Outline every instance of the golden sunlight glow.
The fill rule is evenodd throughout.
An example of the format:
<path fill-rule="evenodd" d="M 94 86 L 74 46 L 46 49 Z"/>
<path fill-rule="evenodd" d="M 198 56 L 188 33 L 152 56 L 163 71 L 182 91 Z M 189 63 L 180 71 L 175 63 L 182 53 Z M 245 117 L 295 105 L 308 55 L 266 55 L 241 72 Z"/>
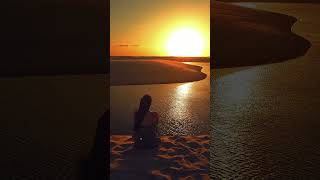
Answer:
<path fill-rule="evenodd" d="M 184 96 L 188 95 L 190 89 L 192 85 L 192 83 L 187 83 L 183 84 L 177 87 L 177 93 L 182 96 Z"/>
<path fill-rule="evenodd" d="M 201 56 L 203 52 L 204 48 L 204 40 L 200 33 L 197 30 L 189 28 L 183 28 L 185 29 L 180 29 L 172 33 L 167 43 L 167 47 L 168 55 L 171 56 L 177 56 L 192 57 Z"/>

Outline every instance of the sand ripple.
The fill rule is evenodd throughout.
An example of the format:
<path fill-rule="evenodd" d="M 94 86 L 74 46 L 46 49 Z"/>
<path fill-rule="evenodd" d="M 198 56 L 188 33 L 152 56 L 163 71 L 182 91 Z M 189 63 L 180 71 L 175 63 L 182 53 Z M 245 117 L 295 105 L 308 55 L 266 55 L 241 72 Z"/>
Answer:
<path fill-rule="evenodd" d="M 162 142 L 159 148 L 151 150 L 140 150 L 133 148 L 133 143 L 130 136 L 121 136 L 117 135 L 115 136 L 111 136 L 110 143 L 110 151 L 111 157 L 110 161 L 111 175 L 110 174 L 111 179 L 126 179 L 130 178 L 141 179 L 165 179 L 169 180 L 174 179 L 186 179 L 190 180 L 195 179 L 209 179 L 208 173 L 209 143 L 209 135 L 191 136 L 164 136 L 160 138 Z"/>

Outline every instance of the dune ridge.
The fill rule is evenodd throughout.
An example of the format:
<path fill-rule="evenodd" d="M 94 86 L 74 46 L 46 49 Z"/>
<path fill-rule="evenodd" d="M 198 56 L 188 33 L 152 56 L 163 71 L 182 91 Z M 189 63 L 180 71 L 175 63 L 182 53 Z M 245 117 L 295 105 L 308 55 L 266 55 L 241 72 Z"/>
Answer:
<path fill-rule="evenodd" d="M 183 62 L 210 62 L 210 57 L 185 57 L 167 56 L 110 56 L 110 59 L 113 60 L 126 60 L 130 58 L 130 59 L 139 60 L 158 60 L 162 59 L 163 60 L 167 60 Z"/>
<path fill-rule="evenodd" d="M 139 179 L 168 179 L 166 180 L 182 178 L 183 179 L 209 179 L 208 173 L 209 145 L 209 135 L 187 136 L 162 136 L 161 139 L 162 142 L 159 148 L 151 150 L 140 150 L 133 148 L 133 142 L 131 136 L 125 135 L 112 135 L 110 138 L 110 179 L 126 179 L 130 178 Z"/>
<path fill-rule="evenodd" d="M 200 80 L 205 79 L 207 75 L 201 72 L 202 67 L 169 60 L 123 60 L 119 61 L 115 60 L 112 60 L 110 65 L 111 69 L 111 85 L 131 85 L 152 84 L 175 83 L 187 82 Z"/>
<path fill-rule="evenodd" d="M 312 44 L 307 40 L 297 35 L 290 30 L 297 20 L 296 17 L 259 10 L 239 6 L 227 3 L 212 1 L 211 6 L 211 25 L 213 30 L 212 35 L 213 39 L 211 48 L 212 48 L 211 68 L 218 68 L 255 65 L 279 62 L 304 55 Z"/>

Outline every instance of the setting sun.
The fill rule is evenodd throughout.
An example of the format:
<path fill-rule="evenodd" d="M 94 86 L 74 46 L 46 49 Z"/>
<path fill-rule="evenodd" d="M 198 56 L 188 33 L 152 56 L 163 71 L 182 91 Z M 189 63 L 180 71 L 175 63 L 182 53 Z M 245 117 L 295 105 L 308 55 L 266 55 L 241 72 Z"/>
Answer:
<path fill-rule="evenodd" d="M 210 57 L 210 0 L 193 0 L 183 1 L 161 0 L 138 0 L 144 3 L 140 3 L 130 0 L 112 0 L 110 16 L 110 56 L 153 56 L 200 57 Z M 166 5 L 165 14 L 164 13 L 163 5 Z"/>
<path fill-rule="evenodd" d="M 175 31 L 171 34 L 167 43 L 167 47 L 168 55 L 173 56 L 183 56 L 188 57 L 201 56 L 203 52 L 204 48 L 204 41 L 202 37 L 199 32 L 194 29 L 189 28 L 183 28 L 185 29 L 180 29 L 176 31 Z"/>

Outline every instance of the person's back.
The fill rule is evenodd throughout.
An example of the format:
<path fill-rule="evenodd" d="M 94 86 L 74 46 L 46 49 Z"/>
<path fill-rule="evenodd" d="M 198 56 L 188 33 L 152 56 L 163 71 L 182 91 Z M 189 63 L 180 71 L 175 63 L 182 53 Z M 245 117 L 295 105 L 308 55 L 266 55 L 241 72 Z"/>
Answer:
<path fill-rule="evenodd" d="M 135 113 L 134 132 L 133 137 L 135 142 L 135 146 L 139 148 L 150 148 L 155 147 L 159 144 L 160 140 L 158 136 L 157 127 L 159 120 L 158 114 L 155 112 L 150 112 L 149 109 L 151 105 L 151 97 L 147 95 L 145 95 L 141 100 L 139 110 Z"/>
<path fill-rule="evenodd" d="M 150 111 L 146 113 L 144 118 L 141 124 L 142 127 L 149 127 L 156 126 L 158 123 L 158 114 L 155 112 L 150 112 Z"/>

